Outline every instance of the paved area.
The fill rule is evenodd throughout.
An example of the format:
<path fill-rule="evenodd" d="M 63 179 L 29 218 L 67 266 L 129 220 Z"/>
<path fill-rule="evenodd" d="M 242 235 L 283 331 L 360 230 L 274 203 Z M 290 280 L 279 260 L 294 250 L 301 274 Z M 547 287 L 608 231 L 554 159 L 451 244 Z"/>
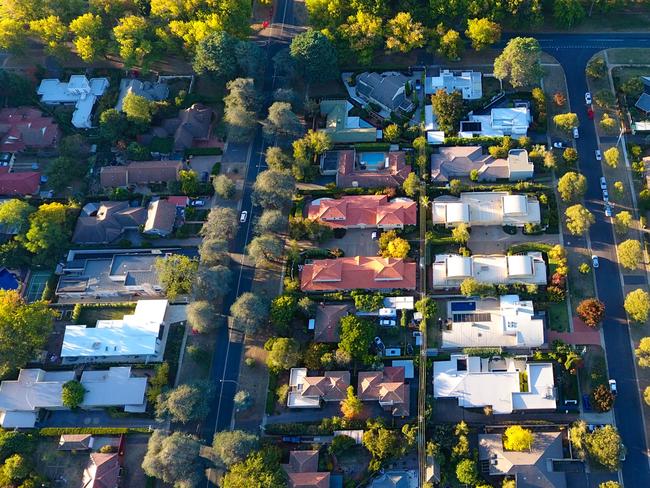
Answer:
<path fill-rule="evenodd" d="M 338 239 L 334 238 L 326 241 L 322 243 L 321 247 L 326 248 L 338 248 L 342 249 L 346 256 L 376 256 L 378 253 L 378 242 L 372 239 L 371 235 L 376 230 L 372 229 L 349 229 L 343 237 Z"/>
<path fill-rule="evenodd" d="M 573 317 L 573 323 L 572 332 L 560 332 L 548 330 L 547 335 L 547 342 L 550 343 L 555 340 L 561 340 L 566 343 L 577 345 L 601 345 L 601 336 L 598 329 L 594 329 L 586 325 L 583 321 L 576 317 Z"/>
<path fill-rule="evenodd" d="M 517 234 L 513 235 L 506 233 L 501 226 L 491 226 L 489 227 L 474 227 L 471 232 L 468 245 L 473 254 L 502 254 L 506 252 L 508 248 L 515 244 L 537 242 L 542 242 L 554 245 L 559 243 L 559 234 L 524 235 L 521 229 L 517 229 Z"/>

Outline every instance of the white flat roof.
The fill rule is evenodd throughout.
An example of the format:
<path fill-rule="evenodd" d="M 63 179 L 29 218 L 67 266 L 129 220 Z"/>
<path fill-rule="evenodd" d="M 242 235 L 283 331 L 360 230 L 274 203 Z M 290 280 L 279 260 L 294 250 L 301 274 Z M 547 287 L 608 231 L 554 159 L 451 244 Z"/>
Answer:
<path fill-rule="evenodd" d="M 294 391 L 290 391 L 288 395 L 287 406 L 291 408 L 320 408 L 320 399 L 317 397 L 306 397 L 302 396 L 299 392 Z"/>
<path fill-rule="evenodd" d="M 0 410 L 0 426 L 7 429 L 16 428 L 34 428 L 38 415 L 36 411 L 32 412 L 22 411 L 9 411 L 5 412 Z"/>
<path fill-rule="evenodd" d="M 531 363 L 527 365 L 529 392 L 513 393 L 513 407 L 515 410 L 536 409 L 554 409 L 556 405 L 554 390 L 554 381 L 552 364 L 547 363 Z"/>
<path fill-rule="evenodd" d="M 433 223 L 456 224 L 462 222 L 475 226 L 509 225 L 522 226 L 527 223 L 537 224 L 541 222 L 541 211 L 539 203 L 536 199 L 525 195 L 511 195 L 506 192 L 464 192 L 457 198 L 446 196 L 435 199 L 432 206 Z"/>
<path fill-rule="evenodd" d="M 4 381 L 0 383 L 0 411 L 34 411 L 39 408 L 54 408 L 62 406 L 62 384 L 75 378 L 75 371 L 53 372 L 46 372 L 40 369 L 21 369 L 17 380 Z"/>
<path fill-rule="evenodd" d="M 106 78 L 93 78 L 88 80 L 85 75 L 71 75 L 69 82 L 62 82 L 57 79 L 43 79 L 40 84 L 37 90 L 37 94 L 41 96 L 41 102 L 51 104 L 68 104 L 75 103 L 75 109 L 72 116 L 72 124 L 78 128 L 88 128 L 92 127 L 90 119 L 93 107 L 98 97 L 103 95 L 109 85 L 109 80 Z"/>
<path fill-rule="evenodd" d="M 127 405 L 142 405 L 145 400 L 145 394 L 147 386 L 147 377 L 131 377 L 131 367 L 113 367 L 108 370 L 100 371 L 85 371 L 81 377 L 81 382 L 86 390 L 82 407 L 95 407 L 120 406 Z"/>

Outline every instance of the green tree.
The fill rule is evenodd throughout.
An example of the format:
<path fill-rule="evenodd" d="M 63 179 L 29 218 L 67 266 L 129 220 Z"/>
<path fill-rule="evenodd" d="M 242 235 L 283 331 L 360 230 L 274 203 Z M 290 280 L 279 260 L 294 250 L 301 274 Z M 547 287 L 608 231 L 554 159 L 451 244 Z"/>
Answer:
<path fill-rule="evenodd" d="M 219 175 L 214 177 L 212 181 L 215 192 L 219 197 L 226 199 L 231 199 L 235 196 L 236 190 L 234 182 L 226 175 Z"/>
<path fill-rule="evenodd" d="M 68 187 L 72 181 L 77 180 L 85 176 L 87 171 L 87 166 L 84 162 L 68 157 L 62 156 L 52 160 L 45 170 L 48 177 L 48 183 L 55 191 L 61 191 Z"/>
<path fill-rule="evenodd" d="M 80 58 L 85 62 L 89 63 L 93 61 L 104 52 L 106 43 L 102 41 L 105 36 L 101 17 L 90 12 L 87 12 L 71 21 L 69 25 L 69 29 L 74 35 L 73 43 Z"/>
<path fill-rule="evenodd" d="M 432 102 L 432 109 L 441 130 L 445 131 L 446 135 L 458 132 L 461 119 L 464 116 L 465 112 L 462 96 L 459 91 L 454 91 L 450 94 L 443 89 L 439 89 L 431 98 Z"/>
<path fill-rule="evenodd" d="M 186 311 L 187 315 L 187 322 L 194 331 L 201 333 L 206 333 L 216 326 L 217 322 L 214 310 L 210 302 L 206 300 L 192 301 L 187 307 Z"/>
<path fill-rule="evenodd" d="M 475 296 L 485 297 L 489 296 L 493 296 L 495 292 L 493 284 L 482 283 L 473 278 L 467 278 L 461 282 L 460 287 L 460 291 L 463 295 L 468 297 Z"/>
<path fill-rule="evenodd" d="M 340 321 L 340 337 L 339 348 L 344 351 L 350 354 L 353 359 L 361 361 L 365 363 L 369 362 L 369 349 L 375 335 L 376 326 L 372 321 L 352 315 L 344 316 Z"/>
<path fill-rule="evenodd" d="M 158 418 L 163 418 L 168 415 L 175 422 L 187 423 L 191 421 L 195 421 L 200 420 L 206 417 L 209 411 L 211 398 L 213 394 L 210 384 L 206 382 L 197 382 L 190 384 L 182 384 L 175 388 L 163 394 L 156 407 L 156 414 Z"/>
<path fill-rule="evenodd" d="M 122 109 L 129 121 L 139 124 L 150 124 L 154 111 L 155 105 L 147 99 L 132 92 L 128 92 L 123 100 Z"/>
<path fill-rule="evenodd" d="M 113 35 L 118 45 L 120 55 L 123 59 L 125 66 L 130 66 L 147 64 L 149 55 L 155 50 L 149 23 L 144 17 L 129 15 L 120 19 L 118 23 L 113 29 Z"/>
<path fill-rule="evenodd" d="M 354 387 L 350 385 L 347 389 L 346 394 L 346 399 L 342 400 L 340 405 L 341 407 L 341 411 L 344 417 L 349 420 L 356 418 L 360 415 L 363 410 L 363 404 L 359 397 L 355 395 L 354 391 Z"/>
<path fill-rule="evenodd" d="M 645 323 L 648 319 L 650 312 L 650 294 L 642 289 L 636 289 L 636 290 L 629 292 L 626 297 L 624 303 L 624 307 L 627 313 L 634 322 Z"/>
<path fill-rule="evenodd" d="M 254 451 L 242 462 L 232 465 L 230 470 L 224 477 L 222 483 L 223 488 L 249 488 L 251 485 L 251 480 L 255 480 L 255 484 L 261 487 L 274 487 L 287 486 L 286 474 L 279 464 L 279 456 L 275 450 L 267 449 L 260 451 Z"/>
<path fill-rule="evenodd" d="M 616 133 L 617 127 L 616 120 L 606 113 L 604 113 L 599 123 L 601 129 L 608 133 Z"/>
<path fill-rule="evenodd" d="M 8 16 L 6 17 L 0 16 L 0 49 L 16 52 L 22 51 L 26 40 L 26 33 L 23 24 L 18 20 Z"/>
<path fill-rule="evenodd" d="M 200 73 L 207 72 L 216 78 L 227 80 L 231 79 L 236 75 L 238 64 L 236 51 L 239 40 L 223 31 L 219 31 L 213 33 L 206 37 L 197 44 L 194 56 L 193 65 L 194 70 Z"/>
<path fill-rule="evenodd" d="M 159 280 L 166 295 L 169 299 L 173 301 L 180 295 L 185 295 L 190 293 L 195 278 L 198 270 L 198 260 L 190 257 L 178 254 L 173 254 L 166 257 L 157 259 L 155 263 L 156 272 L 158 273 Z"/>
<path fill-rule="evenodd" d="M 599 56 L 590 61 L 587 65 L 586 72 L 589 77 L 593 79 L 598 79 L 602 78 L 607 74 L 607 70 L 605 62 L 603 58 Z"/>
<path fill-rule="evenodd" d="M 569 134 L 574 128 L 578 126 L 578 116 L 574 113 L 565 113 L 553 116 L 553 121 L 556 127 L 561 130 Z"/>
<path fill-rule="evenodd" d="M 456 476 L 459 482 L 466 485 L 476 485 L 479 479 L 478 470 L 475 461 L 471 459 L 464 459 L 458 463 L 456 467 Z"/>
<path fill-rule="evenodd" d="M 338 77 L 338 69 L 336 51 L 329 39 L 322 33 L 313 29 L 309 29 L 293 38 L 290 48 L 290 52 L 292 57 L 303 72 L 308 82 L 325 81 Z"/>
<path fill-rule="evenodd" d="M 568 202 L 577 201 L 583 198 L 587 189 L 587 180 L 584 175 L 574 172 L 566 172 L 558 181 L 558 192 L 563 201 Z"/>
<path fill-rule="evenodd" d="M 638 363 L 640 367 L 646 368 L 650 367 L 650 337 L 643 337 L 639 343 L 639 347 L 635 349 L 635 354 L 638 360 Z"/>
<path fill-rule="evenodd" d="M 637 240 L 629 239 L 620 243 L 617 247 L 619 264 L 628 269 L 632 270 L 637 269 L 643 258 L 643 249 L 641 243 Z"/>
<path fill-rule="evenodd" d="M 298 137 L 304 132 L 302 123 L 298 116 L 292 111 L 291 103 L 276 101 L 269 107 L 267 119 L 263 123 L 263 127 L 266 135 L 271 136 L 291 136 Z"/>
<path fill-rule="evenodd" d="M 603 153 L 605 161 L 610 167 L 615 168 L 618 166 L 619 159 L 620 155 L 619 151 L 616 147 L 612 147 L 608 149 Z"/>
<path fill-rule="evenodd" d="M 475 18 L 467 20 L 467 29 L 464 34 L 470 39 L 473 49 L 480 51 L 498 42 L 501 37 L 501 27 L 496 23 L 487 18 Z"/>
<path fill-rule="evenodd" d="M 293 320 L 298 309 L 298 303 L 295 295 L 287 294 L 283 294 L 274 298 L 271 303 L 270 312 L 270 318 L 272 325 L 278 329 L 283 330 L 287 328 Z"/>
<path fill-rule="evenodd" d="M 181 188 L 182 194 L 190 196 L 194 196 L 200 193 L 200 184 L 197 172 L 193 170 L 179 170 L 179 177 Z"/>
<path fill-rule="evenodd" d="M 200 471 L 202 462 L 199 456 L 200 444 L 196 438 L 177 431 L 167 436 L 162 430 L 155 430 L 149 439 L 146 453 L 142 465 L 144 472 L 148 476 L 160 479 L 167 483 L 174 484 L 179 487 L 197 486 L 203 478 Z"/>
<path fill-rule="evenodd" d="M 464 42 L 458 31 L 449 28 L 440 38 L 437 50 L 437 54 L 451 60 L 459 60 L 464 50 Z"/>
<path fill-rule="evenodd" d="M 503 445 L 506 450 L 515 451 L 526 451 L 531 449 L 534 440 L 534 436 L 531 430 L 522 427 L 518 425 L 514 425 L 507 428 L 503 436 Z"/>
<path fill-rule="evenodd" d="M 606 412 L 611 410 L 614 404 L 614 396 L 607 385 L 603 384 L 599 384 L 591 393 L 592 402 L 596 411 L 601 412 Z"/>
<path fill-rule="evenodd" d="M 269 169 L 279 171 L 289 170 L 291 168 L 293 161 L 291 156 L 285 152 L 282 148 L 275 146 L 271 146 L 267 148 L 265 156 L 266 162 L 269 168 Z"/>
<path fill-rule="evenodd" d="M 590 458 L 612 471 L 618 470 L 620 457 L 621 449 L 621 443 L 620 436 L 615 428 L 611 425 L 605 425 L 605 426 L 594 430 L 594 432 L 588 435 L 585 440 L 586 449 Z"/>
<path fill-rule="evenodd" d="M 420 188 L 420 182 L 417 176 L 413 171 L 407 177 L 402 185 L 403 189 L 407 196 L 412 197 L 416 195 Z"/>
<path fill-rule="evenodd" d="M 157 404 L 159 397 L 167 387 L 169 382 L 169 363 L 164 362 L 155 366 L 154 375 L 149 378 L 149 384 L 146 392 L 147 400 L 155 406 Z"/>
<path fill-rule="evenodd" d="M 272 345 L 266 360 L 266 363 L 270 370 L 276 373 L 295 367 L 301 359 L 300 346 L 293 338 L 274 338 Z"/>
<path fill-rule="evenodd" d="M 73 409 L 78 407 L 83 401 L 86 391 L 82 384 L 76 380 L 71 380 L 63 384 L 62 389 L 62 401 L 63 405 L 69 408 Z"/>
<path fill-rule="evenodd" d="M 35 211 L 34 207 L 23 201 L 18 199 L 10 199 L 0 203 L 0 224 L 7 230 L 14 231 L 18 234 L 22 234 L 27 230 L 29 223 L 29 216 Z"/>
<path fill-rule="evenodd" d="M 263 234 L 252 239 L 252 240 L 247 247 L 247 254 L 254 259 L 257 265 L 258 265 L 268 262 L 279 262 L 283 253 L 283 243 L 279 238 L 272 234 Z"/>
<path fill-rule="evenodd" d="M 101 138 L 107 142 L 114 143 L 118 141 L 123 135 L 127 128 L 127 124 L 125 116 L 113 108 L 110 108 L 101 113 L 99 121 L 99 133 Z"/>
<path fill-rule="evenodd" d="M 569 29 L 578 24 L 585 18 L 585 11 L 579 0 L 554 0 L 553 5 L 553 15 L 555 23 L 561 27 Z"/>
<path fill-rule="evenodd" d="M 632 215 L 627 211 L 621 211 L 614 216 L 614 227 L 617 234 L 622 235 L 628 232 L 629 229 L 632 222 Z"/>
<path fill-rule="evenodd" d="M 289 174 L 283 172 L 271 170 L 267 170 L 258 175 L 253 187 L 253 192 L 252 199 L 255 204 L 267 209 L 282 209 L 287 207 L 291 204 L 295 189 L 295 179 Z"/>
<path fill-rule="evenodd" d="M 383 257 L 399 259 L 403 259 L 407 257 L 410 251 L 410 246 L 409 242 L 405 239 L 398 237 L 389 242 L 385 250 L 381 254 Z"/>
<path fill-rule="evenodd" d="M 565 212 L 566 220 L 566 226 L 569 232 L 573 235 L 584 235 L 595 221 L 593 215 L 584 206 L 577 204 L 567 208 Z"/>
<path fill-rule="evenodd" d="M 358 62 L 362 65 L 368 65 L 372 62 L 374 51 L 381 45 L 383 38 L 383 25 L 382 18 L 359 9 L 355 15 L 348 17 L 347 22 L 341 25 L 338 30 L 341 36 L 345 39 Z"/>
<path fill-rule="evenodd" d="M 208 267 L 219 265 L 228 265 L 230 262 L 230 257 L 228 253 L 228 242 L 224 239 L 217 239 L 210 237 L 208 237 L 203 239 L 199 247 L 199 253 L 201 264 Z"/>
<path fill-rule="evenodd" d="M 395 142 L 399 139 L 401 130 L 399 126 L 395 124 L 389 124 L 384 130 L 383 134 L 386 141 L 391 142 Z"/>
<path fill-rule="evenodd" d="M 33 468 L 32 463 L 25 457 L 19 454 L 13 454 L 6 459 L 2 467 L 2 473 L 7 480 L 14 482 L 18 482 L 28 477 Z"/>
<path fill-rule="evenodd" d="M 643 393 L 643 397 L 646 404 L 650 406 L 650 386 L 649 386 L 647 387 L 646 387 Z"/>
<path fill-rule="evenodd" d="M 618 482 L 614 481 L 607 481 L 600 483 L 598 486 L 598 488 L 620 488 L 620 484 Z"/>
<path fill-rule="evenodd" d="M 615 181 L 613 187 L 613 192 L 617 198 L 621 198 L 623 197 L 625 192 L 625 188 L 623 182 L 621 181 Z"/>
<path fill-rule="evenodd" d="M 280 233 L 286 228 L 287 220 L 283 213 L 278 210 L 264 210 L 256 224 L 256 231 L 261 234 L 268 233 Z"/>
<path fill-rule="evenodd" d="M 229 93 L 224 99 L 225 106 L 224 111 L 224 119 L 227 126 L 228 138 L 234 142 L 247 142 L 251 137 L 253 132 L 257 125 L 257 112 L 260 100 L 252 78 L 238 78 L 227 83 L 226 87 Z"/>
<path fill-rule="evenodd" d="M 578 161 L 578 155 L 577 151 L 573 148 L 566 148 L 563 152 L 563 153 L 562 157 L 566 164 L 573 165 Z"/>
<path fill-rule="evenodd" d="M 514 88 L 533 85 L 538 82 L 543 73 L 540 62 L 541 50 L 538 41 L 533 38 L 516 37 L 510 40 L 500 55 L 494 60 L 494 73 L 497 78 L 501 80 L 507 79 Z"/>
<path fill-rule="evenodd" d="M 470 235 L 468 226 L 464 223 L 460 223 L 459 225 L 452 229 L 452 237 L 455 242 L 459 244 L 465 245 L 469 241 Z"/>
<path fill-rule="evenodd" d="M 589 298 L 581 301 L 576 309 L 578 315 L 589 327 L 595 327 L 602 322 L 605 312 L 605 305 L 599 300 L 595 298 Z"/>
<path fill-rule="evenodd" d="M 38 35 L 45 45 L 47 51 L 52 54 L 56 55 L 60 55 L 64 53 L 66 49 L 64 42 L 68 33 L 67 25 L 56 15 L 50 15 L 50 16 L 36 20 L 31 21 L 29 24 L 30 30 Z"/>
<path fill-rule="evenodd" d="M 240 324 L 245 332 L 251 334 L 257 332 L 268 319 L 268 314 L 269 306 L 265 299 L 250 292 L 247 292 L 240 295 L 230 308 L 230 314 L 239 326 Z"/>
<path fill-rule="evenodd" d="M 40 205 L 37 211 L 30 215 L 30 226 L 24 237 L 19 236 L 23 247 L 35 255 L 34 261 L 38 263 L 50 263 L 57 260 L 70 243 L 71 231 L 71 224 L 78 208 L 74 205 L 67 205 L 57 202 L 53 202 Z"/>
<path fill-rule="evenodd" d="M 423 297 L 415 303 L 415 309 L 422 314 L 424 319 L 430 319 L 434 317 L 437 311 L 437 306 L 435 301 L 430 297 Z"/>
<path fill-rule="evenodd" d="M 200 232 L 202 236 L 212 239 L 221 240 L 229 240 L 234 237 L 238 227 L 238 219 L 234 209 L 225 207 L 212 207 L 207 219 Z"/>
<path fill-rule="evenodd" d="M 414 21 L 410 12 L 398 12 L 395 17 L 389 20 L 387 24 L 387 29 L 386 46 L 389 50 L 404 53 L 423 46 L 425 41 L 424 32 L 424 27 L 422 23 Z"/>
<path fill-rule="evenodd" d="M 212 446 L 212 450 L 216 458 L 217 464 L 226 468 L 230 467 L 237 463 L 243 462 L 250 453 L 258 448 L 259 444 L 259 440 L 257 436 L 248 432 L 240 430 L 227 431 L 227 430 L 219 432 L 214 435 Z"/>

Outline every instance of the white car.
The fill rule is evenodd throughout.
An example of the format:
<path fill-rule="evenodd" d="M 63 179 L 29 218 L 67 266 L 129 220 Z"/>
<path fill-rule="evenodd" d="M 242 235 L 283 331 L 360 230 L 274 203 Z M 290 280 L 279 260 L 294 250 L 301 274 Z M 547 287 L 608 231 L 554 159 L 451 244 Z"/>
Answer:
<path fill-rule="evenodd" d="M 592 97 L 590 92 L 586 92 L 585 95 L 585 101 L 586 105 L 591 105 L 592 103 Z"/>
<path fill-rule="evenodd" d="M 592 266 L 595 270 L 596 269 L 599 267 L 599 260 L 598 256 L 594 255 L 592 255 Z"/>
<path fill-rule="evenodd" d="M 380 326 L 389 327 L 394 327 L 396 326 L 396 322 L 395 320 L 387 319 L 383 319 L 381 320 L 380 321 Z"/>
<path fill-rule="evenodd" d="M 564 146 L 563 142 L 558 141 L 553 143 L 553 147 L 556 148 L 560 149 L 565 147 L 565 144 Z"/>
<path fill-rule="evenodd" d="M 203 200 L 197 199 L 199 200 L 194 200 L 190 201 L 190 206 L 195 207 L 201 207 L 205 206 L 205 201 Z"/>
<path fill-rule="evenodd" d="M 247 221 L 248 213 L 247 211 L 242 211 L 240 215 L 240 221 L 241 223 L 245 223 Z"/>
<path fill-rule="evenodd" d="M 612 217 L 612 209 L 610 205 L 608 204 L 606 204 L 605 207 L 605 213 L 606 217 Z"/>
<path fill-rule="evenodd" d="M 597 161 L 601 161 L 602 159 L 602 155 L 600 150 L 595 150 L 595 157 Z"/>
<path fill-rule="evenodd" d="M 579 138 L 579 132 L 577 127 L 574 127 L 573 132 L 573 136 L 575 139 Z"/>
<path fill-rule="evenodd" d="M 614 396 L 615 395 L 617 394 L 617 385 L 615 380 L 614 379 L 610 379 L 608 383 L 609 383 L 610 390 Z"/>
<path fill-rule="evenodd" d="M 600 186 L 601 190 L 605 190 L 607 189 L 607 185 L 606 180 L 604 176 L 603 175 L 600 179 Z"/>
<path fill-rule="evenodd" d="M 385 346 L 383 342 L 380 337 L 379 338 L 378 336 L 374 338 L 374 343 L 378 350 L 384 350 L 385 348 Z"/>
<path fill-rule="evenodd" d="M 606 204 L 607 203 L 609 202 L 608 194 L 608 190 L 607 189 L 603 189 L 602 192 L 603 200 Z"/>

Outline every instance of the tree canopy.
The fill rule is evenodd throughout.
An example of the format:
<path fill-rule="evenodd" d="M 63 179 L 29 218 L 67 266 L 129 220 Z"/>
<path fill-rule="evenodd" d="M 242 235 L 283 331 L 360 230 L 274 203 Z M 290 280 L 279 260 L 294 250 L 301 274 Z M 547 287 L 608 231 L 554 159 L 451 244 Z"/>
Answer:
<path fill-rule="evenodd" d="M 266 361 L 267 365 L 271 371 L 278 373 L 296 366 L 301 358 L 300 347 L 298 343 L 293 338 L 272 338 L 272 344 Z"/>
<path fill-rule="evenodd" d="M 641 243 L 637 240 L 629 239 L 618 244 L 617 252 L 619 262 L 624 268 L 632 270 L 637 269 L 643 258 L 643 249 Z"/>
<path fill-rule="evenodd" d="M 644 323 L 647 321 L 650 314 L 650 294 L 646 291 L 642 289 L 636 289 L 636 290 L 629 292 L 626 297 L 624 303 L 624 307 L 627 313 L 634 322 Z"/>
<path fill-rule="evenodd" d="M 465 113 L 463 100 L 460 92 L 454 91 L 448 94 L 444 89 L 440 89 L 431 97 L 432 103 L 432 110 L 435 115 L 440 129 L 448 135 L 454 134 L 458 132 L 460 126 L 460 122 Z"/>
<path fill-rule="evenodd" d="M 224 477 L 222 484 L 223 488 L 250 488 L 253 479 L 256 486 L 267 488 L 286 486 L 286 473 L 281 467 L 279 461 L 279 455 L 275 449 L 271 448 L 267 448 L 261 451 L 254 451 L 243 461 L 231 465 L 230 470 Z"/>
<path fill-rule="evenodd" d="M 518 451 L 526 451 L 531 449 L 534 439 L 533 432 L 518 425 L 514 425 L 507 428 L 503 436 L 503 442 L 505 450 Z"/>
<path fill-rule="evenodd" d="M 558 181 L 558 192 L 563 200 L 567 202 L 580 200 L 585 195 L 587 188 L 587 180 L 584 175 L 574 172 L 569 171 L 562 176 Z"/>
<path fill-rule="evenodd" d="M 217 459 L 218 464 L 228 468 L 237 463 L 243 462 L 252 451 L 256 450 L 259 444 L 259 440 L 257 436 L 248 432 L 237 430 L 229 431 L 227 430 L 219 432 L 214 435 L 212 446 L 213 451 Z"/>
<path fill-rule="evenodd" d="M 190 294 L 192 287 L 198 269 L 198 260 L 184 255 L 177 254 L 173 254 L 166 257 L 157 259 L 155 263 L 155 267 L 161 284 L 167 297 L 172 301 L 180 295 Z"/>
<path fill-rule="evenodd" d="M 288 207 L 292 200 L 295 190 L 295 179 L 289 174 L 284 172 L 273 170 L 267 170 L 258 175 L 254 185 L 252 198 L 255 204 L 267 209 L 282 209 Z"/>
<path fill-rule="evenodd" d="M 251 292 L 247 292 L 240 295 L 230 308 L 230 315 L 234 318 L 238 325 L 241 325 L 246 333 L 255 333 L 268 319 L 268 312 L 269 306 L 265 299 Z"/>
<path fill-rule="evenodd" d="M 487 18 L 474 18 L 467 20 L 467 29 L 465 32 L 466 36 L 470 39 L 473 49 L 480 51 L 494 44 L 500 40 L 501 36 L 501 27 L 496 23 Z"/>
<path fill-rule="evenodd" d="M 566 226 L 569 232 L 573 235 L 584 235 L 595 221 L 594 217 L 582 204 L 577 204 L 567 208 L 565 212 L 566 220 Z"/>
<path fill-rule="evenodd" d="M 510 40 L 500 55 L 494 60 L 494 75 L 501 80 L 507 79 L 512 86 L 516 88 L 537 84 L 543 72 L 540 61 L 541 57 L 541 50 L 538 41 L 533 38 L 517 37 Z"/>
<path fill-rule="evenodd" d="M 292 57 L 303 72 L 307 81 L 310 82 L 331 80 L 338 76 L 338 70 L 336 50 L 328 38 L 322 33 L 316 30 L 308 29 L 309 30 L 295 36 L 292 41 L 290 47 L 290 52 Z"/>
<path fill-rule="evenodd" d="M 197 486 L 202 478 L 200 470 L 201 462 L 199 455 L 200 443 L 196 438 L 177 431 L 169 435 L 160 430 L 155 430 L 149 439 L 147 450 L 141 467 L 147 475 L 181 487 Z"/>
<path fill-rule="evenodd" d="M 366 363 L 370 361 L 369 349 L 375 335 L 376 328 L 374 323 L 368 319 L 360 318 L 354 315 L 349 315 L 344 317 L 340 321 L 340 337 L 339 348 L 348 353 L 355 359 Z"/>
<path fill-rule="evenodd" d="M 63 405 L 69 408 L 73 409 L 78 407 L 83 401 L 86 390 L 80 382 L 76 380 L 71 380 L 63 384 L 62 389 L 62 399 Z"/>
<path fill-rule="evenodd" d="M 650 368 L 650 337 L 644 337 L 640 340 L 638 348 L 635 349 L 635 354 L 637 358 L 639 366 L 645 368 Z"/>
<path fill-rule="evenodd" d="M 176 422 L 187 423 L 191 421 L 200 420 L 207 416 L 211 399 L 213 392 L 211 386 L 206 382 L 198 382 L 190 384 L 182 384 L 172 390 L 163 394 L 156 407 L 156 413 L 159 418 L 169 415 L 172 420 Z"/>

